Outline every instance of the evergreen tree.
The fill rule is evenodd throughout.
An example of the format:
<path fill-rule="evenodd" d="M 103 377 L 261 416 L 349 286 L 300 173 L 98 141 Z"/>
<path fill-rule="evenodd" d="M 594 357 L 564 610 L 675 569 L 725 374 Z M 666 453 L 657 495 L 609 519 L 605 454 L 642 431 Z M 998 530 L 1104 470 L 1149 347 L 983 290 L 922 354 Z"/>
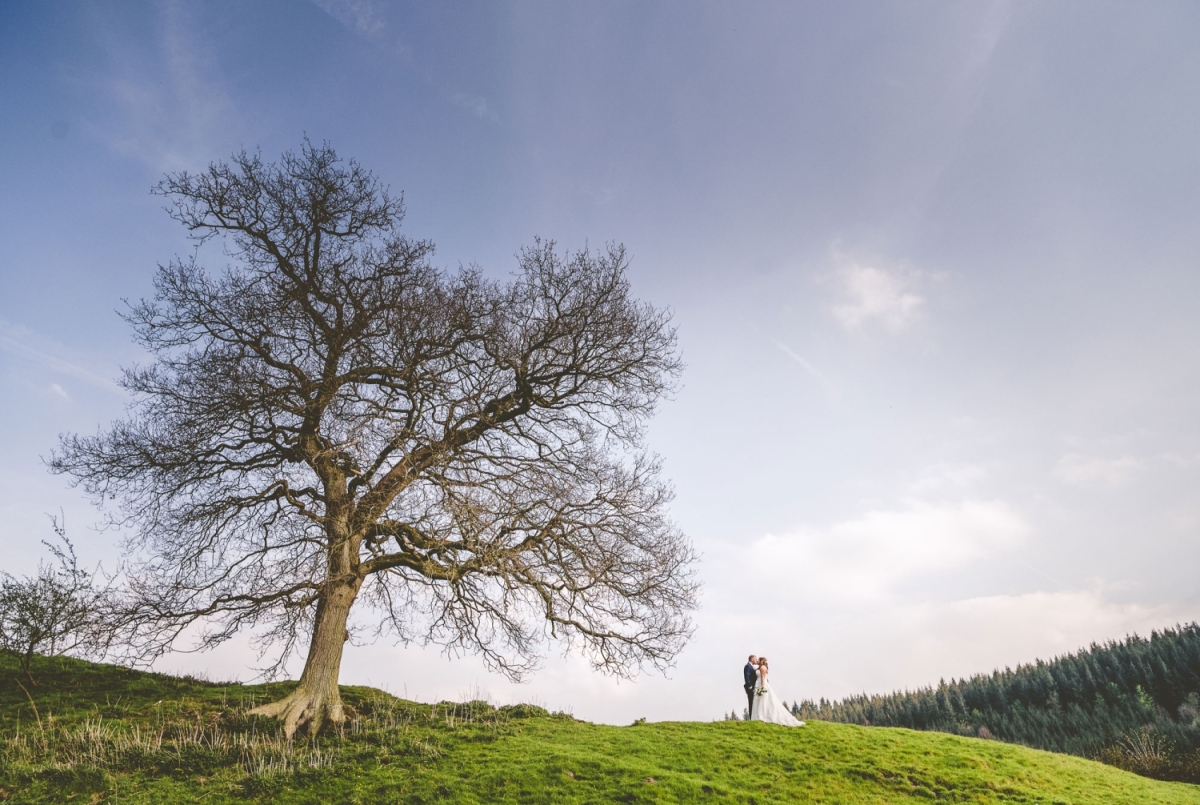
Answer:
<path fill-rule="evenodd" d="M 1098 644 L 1070 655 L 960 680 L 940 681 L 937 686 L 883 695 L 858 694 L 838 702 L 805 700 L 792 705 L 798 718 L 874 726 L 892 726 L 976 736 L 981 735 L 1037 748 L 1092 757 L 1149 727 L 1174 744 L 1179 753 L 1200 752 L 1200 623 L 1154 632 L 1148 639 L 1132 635 L 1123 641 Z"/>

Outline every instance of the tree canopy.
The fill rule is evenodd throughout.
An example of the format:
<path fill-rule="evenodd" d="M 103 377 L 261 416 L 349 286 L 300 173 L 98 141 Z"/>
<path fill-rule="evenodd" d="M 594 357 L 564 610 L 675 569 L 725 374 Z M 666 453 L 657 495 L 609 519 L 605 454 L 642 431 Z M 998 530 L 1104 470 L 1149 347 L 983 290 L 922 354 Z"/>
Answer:
<path fill-rule="evenodd" d="M 50 466 L 71 476 L 99 501 L 114 501 L 113 518 L 130 529 L 129 640 L 144 657 L 167 650 L 187 627 L 203 622 L 202 645 L 213 646 L 249 626 L 279 666 L 308 640 L 307 662 L 296 694 L 262 711 L 284 717 L 288 731 L 342 717 L 336 684 L 343 643 L 355 629 L 480 653 L 491 667 L 518 679 L 535 666 L 549 636 L 583 652 L 596 668 L 619 674 L 670 663 L 689 637 L 697 592 L 693 549 L 666 512 L 672 493 L 644 445 L 643 426 L 682 370 L 669 312 L 632 297 L 623 246 L 567 253 L 540 239 L 518 253 L 515 273 L 501 281 L 474 267 L 446 271 L 432 265 L 433 244 L 400 234 L 404 206 L 371 173 L 325 146 L 307 144 L 273 164 L 245 151 L 202 172 L 170 174 L 155 189 L 198 244 L 219 239 L 230 265 L 214 276 L 195 255 L 159 265 L 154 298 L 131 304 L 124 316 L 153 361 L 124 370 L 121 383 L 134 395 L 130 415 L 94 436 L 65 436 Z"/>

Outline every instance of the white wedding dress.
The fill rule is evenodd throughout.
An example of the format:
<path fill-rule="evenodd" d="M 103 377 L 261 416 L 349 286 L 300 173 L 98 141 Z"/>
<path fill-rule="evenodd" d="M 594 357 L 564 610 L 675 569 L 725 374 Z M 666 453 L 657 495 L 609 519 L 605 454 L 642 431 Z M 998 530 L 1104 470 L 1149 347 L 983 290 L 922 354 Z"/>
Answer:
<path fill-rule="evenodd" d="M 780 700 L 776 697 L 767 681 L 762 680 L 756 692 L 751 717 L 751 721 L 761 721 L 791 727 L 804 726 L 804 722 L 797 719 L 785 708 Z"/>

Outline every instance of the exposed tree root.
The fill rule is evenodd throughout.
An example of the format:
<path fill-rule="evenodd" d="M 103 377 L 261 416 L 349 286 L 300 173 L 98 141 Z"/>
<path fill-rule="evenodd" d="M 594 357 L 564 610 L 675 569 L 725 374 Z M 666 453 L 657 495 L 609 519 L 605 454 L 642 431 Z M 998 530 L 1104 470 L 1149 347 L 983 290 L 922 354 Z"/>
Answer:
<path fill-rule="evenodd" d="M 306 686 L 301 686 L 283 699 L 254 708 L 249 714 L 278 718 L 282 721 L 286 737 L 291 740 L 298 731 L 304 730 L 310 735 L 316 735 L 326 721 L 339 725 L 345 721 L 344 707 L 339 694 L 335 690 L 332 694 L 312 689 Z"/>

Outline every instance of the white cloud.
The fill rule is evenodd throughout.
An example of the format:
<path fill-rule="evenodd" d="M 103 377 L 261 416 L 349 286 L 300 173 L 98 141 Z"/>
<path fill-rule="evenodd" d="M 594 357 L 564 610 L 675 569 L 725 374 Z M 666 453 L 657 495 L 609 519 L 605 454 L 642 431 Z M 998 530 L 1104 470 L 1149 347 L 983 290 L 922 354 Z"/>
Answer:
<path fill-rule="evenodd" d="M 832 307 L 833 316 L 848 330 L 856 330 L 875 322 L 892 332 L 903 331 L 921 318 L 925 300 L 912 289 L 913 276 L 855 263 L 839 266 L 836 277 L 841 287 L 842 301 Z"/>
<path fill-rule="evenodd" d="M 57 383 L 50 383 L 49 389 L 52 393 L 61 398 L 69 401 L 70 397 L 63 387 Z"/>
<path fill-rule="evenodd" d="M 961 600 L 943 608 L 924 605 L 912 628 L 924 633 L 927 646 L 971 646 L 960 664 L 986 672 L 1000 665 L 1012 665 L 1038 657 L 1046 659 L 1076 650 L 1090 643 L 1121 638 L 1133 632 L 1144 634 L 1173 623 L 1178 614 L 1172 606 L 1150 606 L 1137 603 L 1119 603 L 1108 599 L 1105 587 L 1092 589 L 991 596 Z"/>
<path fill-rule="evenodd" d="M 463 698 L 470 689 L 481 688 L 496 702 L 534 702 L 600 723 L 627 724 L 635 719 L 707 721 L 745 705 L 736 676 L 747 652 L 770 655 L 777 690 L 786 698 L 839 698 L 863 691 L 880 693 L 935 684 L 941 678 L 961 677 L 1076 651 L 1092 643 L 1163 628 L 1200 617 L 1200 600 L 1168 606 L 1113 600 L 1122 591 L 1112 585 L 1052 592 L 978 596 L 942 602 L 893 595 L 839 596 L 830 592 L 865 579 L 884 586 L 904 576 L 932 570 L 958 571 L 964 563 L 1022 544 L 1030 527 L 1003 502 L 968 502 L 942 506 L 916 502 L 894 511 L 879 511 L 823 529 L 803 529 L 797 537 L 766 537 L 728 555 L 710 555 L 704 566 L 714 571 L 696 637 L 667 678 L 651 673 L 631 683 L 592 672 L 580 658 L 551 655 L 529 684 L 516 685 L 486 671 L 477 657 L 449 658 L 433 647 L 348 646 L 342 673 L 343 684 L 371 684 L 420 701 Z M 246 678 L 253 659 L 240 638 L 210 654 L 168 656 L 157 668 L 194 672 L 204 667 L 213 678 Z"/>
<path fill-rule="evenodd" d="M 898 581 L 918 575 L 947 570 L 1022 544 L 1031 528 L 1010 506 L 1000 501 L 969 501 L 943 506 L 917 500 L 900 509 L 870 511 L 860 517 L 821 529 L 803 528 L 790 535 L 768 535 L 754 542 L 743 558 L 763 581 L 786 586 L 788 579 L 802 576 L 806 581 L 806 595 L 850 601 L 875 601 L 887 598 Z"/>
<path fill-rule="evenodd" d="M 1143 462 L 1131 456 L 1109 459 L 1091 457 L 1070 453 L 1061 457 L 1054 468 L 1053 475 L 1066 483 L 1079 486 L 1099 485 L 1118 486 L 1126 483 L 1145 468 Z"/>
<path fill-rule="evenodd" d="M 1081 650 L 1090 644 L 1148 632 L 1193 620 L 1200 614 L 1198 604 L 1154 605 L 1113 601 L 1104 587 L 1092 589 L 974 597 L 946 603 L 922 601 L 896 602 L 859 611 L 811 610 L 792 608 L 764 609 L 745 625 L 734 625 L 729 634 L 741 633 L 755 650 L 774 651 L 772 666 L 783 695 L 799 697 L 841 697 L 860 692 L 884 693 L 899 689 L 936 685 L 939 679 L 961 678 Z"/>

